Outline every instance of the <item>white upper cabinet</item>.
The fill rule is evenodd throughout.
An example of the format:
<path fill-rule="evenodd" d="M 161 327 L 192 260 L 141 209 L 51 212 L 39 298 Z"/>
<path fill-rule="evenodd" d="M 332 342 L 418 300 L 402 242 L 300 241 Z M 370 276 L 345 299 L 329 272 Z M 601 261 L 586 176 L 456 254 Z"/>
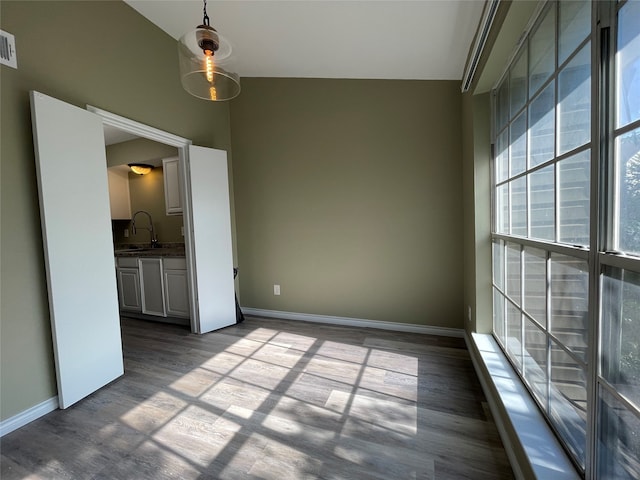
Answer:
<path fill-rule="evenodd" d="M 182 215 L 183 212 L 181 196 L 181 187 L 179 163 L 179 158 L 178 156 L 163 159 L 163 167 L 164 187 L 166 214 L 169 215 Z"/>
<path fill-rule="evenodd" d="M 128 173 L 129 167 L 125 166 L 112 167 L 107 169 L 109 190 L 111 220 L 130 220 L 132 215 L 131 209 Z"/>

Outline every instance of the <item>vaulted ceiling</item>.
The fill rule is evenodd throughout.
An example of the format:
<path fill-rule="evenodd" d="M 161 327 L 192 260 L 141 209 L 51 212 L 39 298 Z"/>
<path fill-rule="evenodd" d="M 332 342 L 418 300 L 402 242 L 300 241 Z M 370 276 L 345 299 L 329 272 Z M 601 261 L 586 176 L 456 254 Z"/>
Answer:
<path fill-rule="evenodd" d="M 483 10 L 484 0 L 348 1 L 321 0 L 257 1 L 236 0 L 232 1 L 207 1 L 207 10 L 213 27 L 232 43 L 236 58 L 235 71 L 245 77 L 353 78 L 454 80 L 461 79 L 467 55 Z M 202 22 L 203 2 L 196 0 L 124 0 L 133 8 L 176 39 Z"/>

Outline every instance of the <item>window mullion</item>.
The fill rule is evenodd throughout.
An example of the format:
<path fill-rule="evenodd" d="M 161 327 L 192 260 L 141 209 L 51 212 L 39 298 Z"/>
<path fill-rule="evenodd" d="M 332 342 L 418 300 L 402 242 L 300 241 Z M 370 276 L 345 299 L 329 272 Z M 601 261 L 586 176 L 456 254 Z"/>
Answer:
<path fill-rule="evenodd" d="M 596 39 L 592 44 L 592 121 L 591 133 L 592 143 L 591 166 L 590 241 L 589 264 L 589 292 L 588 339 L 589 349 L 587 379 L 587 426 L 585 476 L 586 480 L 595 480 L 597 472 L 598 400 L 598 384 L 601 350 L 599 330 L 601 309 L 599 307 L 601 291 L 600 277 L 602 270 L 599 253 L 612 246 L 612 233 L 616 231 L 612 224 L 613 214 L 613 192 L 611 181 L 617 177 L 611 174 L 611 160 L 610 149 L 612 109 L 610 103 L 612 96 L 611 74 L 614 70 L 612 67 L 611 30 L 612 11 L 610 2 L 592 2 L 592 30 Z"/>
<path fill-rule="evenodd" d="M 545 278 L 546 288 L 546 304 L 547 314 L 546 316 L 547 320 L 545 328 L 546 328 L 547 352 L 547 384 L 546 413 L 548 414 L 550 410 L 552 368 L 551 345 L 551 339 L 550 335 L 552 318 L 551 287 L 551 251 L 546 251 L 546 269 L 545 273 L 546 279 Z"/>
<path fill-rule="evenodd" d="M 521 354 L 523 375 L 526 379 L 527 371 L 526 373 L 525 350 L 525 325 L 526 319 L 524 314 L 525 288 L 525 265 L 524 246 L 520 244 L 520 314 L 521 330 L 520 334 L 521 338 Z"/>

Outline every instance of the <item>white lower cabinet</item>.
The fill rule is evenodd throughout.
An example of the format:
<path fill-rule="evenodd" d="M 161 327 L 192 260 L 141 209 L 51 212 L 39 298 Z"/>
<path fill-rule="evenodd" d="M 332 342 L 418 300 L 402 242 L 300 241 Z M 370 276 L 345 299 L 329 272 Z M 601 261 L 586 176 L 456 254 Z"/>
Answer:
<path fill-rule="evenodd" d="M 140 282 L 140 286 L 142 302 L 142 313 L 149 315 L 165 317 L 166 313 L 164 295 L 162 258 L 139 258 Z"/>
<path fill-rule="evenodd" d="M 120 294 L 119 297 L 119 303 L 120 309 L 124 311 L 141 312 L 142 310 L 141 304 L 139 272 L 138 268 L 118 268 L 117 271 L 118 289 Z"/>
<path fill-rule="evenodd" d="M 163 258 L 164 274 L 164 282 L 166 306 L 167 315 L 184 318 L 189 318 L 190 314 L 186 265 L 185 258 Z"/>
<path fill-rule="evenodd" d="M 159 317 L 190 318 L 190 306 L 186 262 L 185 257 L 118 257 L 117 262 L 117 273 L 120 309 L 127 312 L 136 312 Z"/>

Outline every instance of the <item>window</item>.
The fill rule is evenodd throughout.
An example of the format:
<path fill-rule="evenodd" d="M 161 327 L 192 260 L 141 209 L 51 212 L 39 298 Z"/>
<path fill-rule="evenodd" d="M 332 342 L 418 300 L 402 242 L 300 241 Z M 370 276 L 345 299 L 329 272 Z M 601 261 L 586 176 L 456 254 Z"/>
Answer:
<path fill-rule="evenodd" d="M 494 91 L 493 120 L 493 283 L 494 335 L 580 471 L 589 479 L 640 479 L 640 0 L 598 1 L 547 1 Z"/>

